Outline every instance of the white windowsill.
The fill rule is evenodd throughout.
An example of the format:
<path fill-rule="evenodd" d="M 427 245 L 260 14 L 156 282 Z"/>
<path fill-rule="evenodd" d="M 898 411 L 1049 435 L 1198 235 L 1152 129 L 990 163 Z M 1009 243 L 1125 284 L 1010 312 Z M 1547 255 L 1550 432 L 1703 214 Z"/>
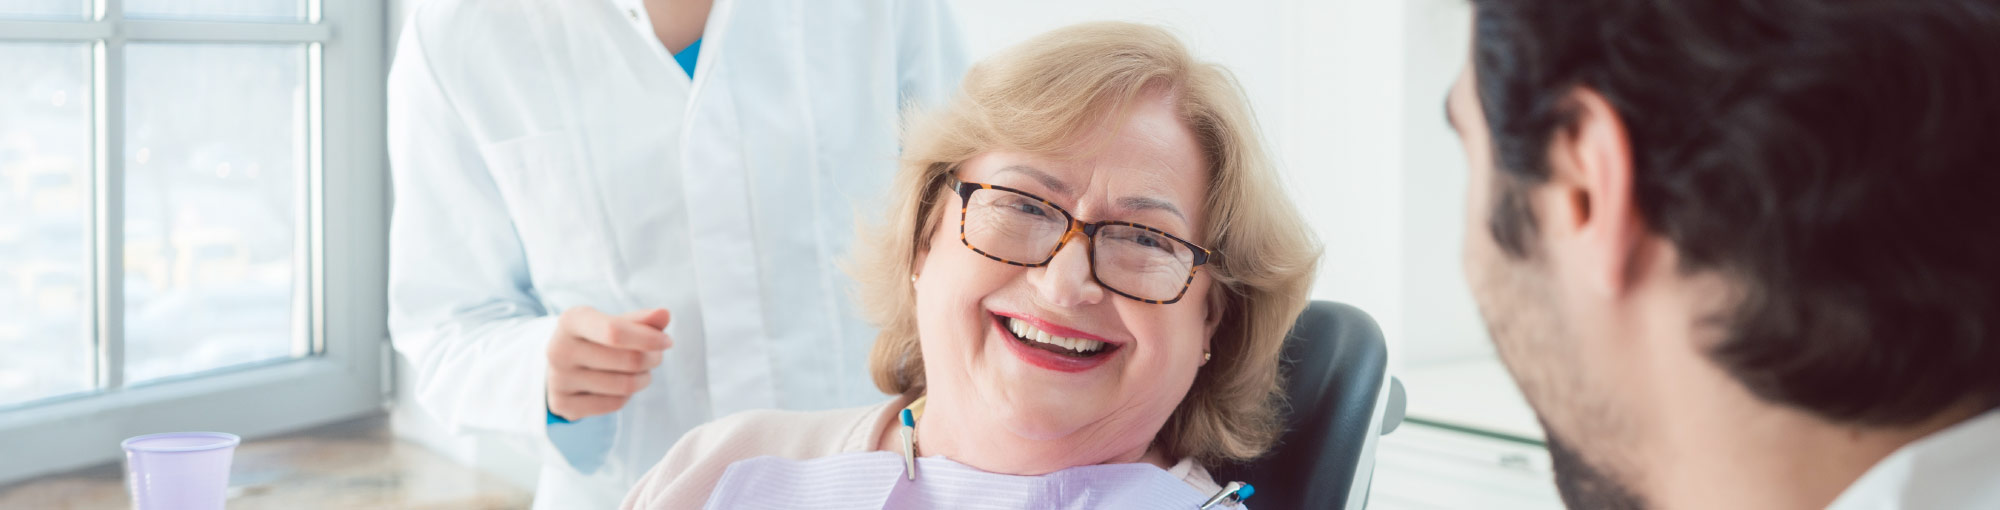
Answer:
<path fill-rule="evenodd" d="M 1412 419 L 1450 426 L 1477 430 L 1540 443 L 1544 440 L 1544 434 L 1538 421 L 1505 368 L 1497 358 L 1488 357 L 1470 360 L 1414 366 L 1400 375 L 1409 396 L 1406 415 Z"/>

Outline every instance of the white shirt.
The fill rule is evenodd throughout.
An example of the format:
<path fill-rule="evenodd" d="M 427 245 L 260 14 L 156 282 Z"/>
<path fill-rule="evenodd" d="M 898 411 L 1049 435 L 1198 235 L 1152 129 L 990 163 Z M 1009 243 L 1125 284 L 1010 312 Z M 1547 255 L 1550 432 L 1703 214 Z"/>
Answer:
<path fill-rule="evenodd" d="M 1872 467 L 1844 491 L 1829 508 L 1835 510 L 1906 510 L 2000 509 L 2000 411 L 1991 411 L 1905 445 Z"/>
<path fill-rule="evenodd" d="M 855 219 L 882 216 L 881 192 L 896 168 L 898 111 L 907 102 L 936 103 L 954 91 L 964 66 L 962 45 L 945 3 L 931 0 L 718 0 L 704 29 L 698 67 L 692 82 L 656 38 L 640 0 L 430 0 L 416 6 L 404 32 L 389 80 L 389 142 L 396 197 L 391 229 L 389 300 L 393 344 L 415 366 L 416 404 L 455 429 L 481 429 L 552 438 L 546 445 L 537 508 L 609 508 L 686 431 L 715 417 L 755 408 L 822 409 L 869 404 L 882 399 L 865 371 L 874 334 L 848 300 L 850 283 L 838 265 L 851 246 Z M 546 344 L 561 310 L 587 305 L 612 314 L 656 306 L 670 309 L 673 341 L 650 385 L 618 412 L 551 429 L 545 425 Z M 600 458 L 582 459 L 554 448 L 572 440 L 603 442 Z"/>

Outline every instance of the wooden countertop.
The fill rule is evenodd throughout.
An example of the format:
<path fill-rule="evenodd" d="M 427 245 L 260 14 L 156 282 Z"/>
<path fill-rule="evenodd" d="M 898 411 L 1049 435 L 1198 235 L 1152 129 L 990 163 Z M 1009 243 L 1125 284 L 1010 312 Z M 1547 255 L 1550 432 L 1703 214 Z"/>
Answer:
<path fill-rule="evenodd" d="M 491 475 L 463 466 L 420 446 L 397 440 L 391 434 L 386 416 L 376 415 L 276 437 L 243 442 L 236 450 L 232 466 L 229 505 L 230 510 L 319 508 L 506 509 L 530 507 L 532 494 Z M 67 509 L 116 509 L 131 508 L 124 482 L 122 463 L 112 463 L 0 487 L 0 508 Z"/>

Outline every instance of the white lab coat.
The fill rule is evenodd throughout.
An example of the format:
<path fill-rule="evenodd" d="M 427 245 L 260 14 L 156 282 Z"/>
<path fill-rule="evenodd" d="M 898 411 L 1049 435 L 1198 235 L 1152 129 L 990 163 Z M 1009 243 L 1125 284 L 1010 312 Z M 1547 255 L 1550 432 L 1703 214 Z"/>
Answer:
<path fill-rule="evenodd" d="M 943 0 L 718 0 L 705 27 L 696 75 L 691 82 L 654 35 L 640 0 L 428 0 L 414 9 L 398 48 L 389 83 L 389 143 L 396 197 L 391 229 L 389 304 L 394 345 L 415 367 L 416 404 L 453 428 L 510 432 L 542 439 L 545 451 L 536 508 L 609 508 L 687 430 L 716 417 L 753 408 L 822 409 L 866 405 L 882 399 L 865 372 L 874 331 L 857 317 L 840 264 L 852 244 L 854 220 L 885 215 L 881 194 L 896 165 L 899 109 L 909 103 L 939 103 L 954 91 L 965 66 L 961 41 Z M 560 311 L 585 304 L 612 314 L 656 306 L 671 310 L 674 342 L 649 386 L 617 413 L 552 428 L 545 424 L 546 345 Z M 573 440 L 609 442 L 600 460 L 581 462 L 560 446 Z"/>
<path fill-rule="evenodd" d="M 1834 510 L 1985 510 L 2000 509 L 2000 410 L 1994 410 L 1938 431 L 1900 448 L 1873 466 L 1845 490 L 1828 508 Z"/>

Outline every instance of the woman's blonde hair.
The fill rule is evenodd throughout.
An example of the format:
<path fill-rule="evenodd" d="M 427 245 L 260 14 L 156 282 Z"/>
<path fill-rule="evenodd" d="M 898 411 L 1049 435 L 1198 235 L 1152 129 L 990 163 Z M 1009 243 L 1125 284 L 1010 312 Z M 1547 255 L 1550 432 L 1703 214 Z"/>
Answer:
<path fill-rule="evenodd" d="M 1281 430 L 1278 410 L 1283 398 L 1278 370 L 1282 345 L 1292 323 L 1305 306 L 1319 252 L 1318 243 L 1287 196 L 1261 146 L 1247 102 L 1226 69 L 1195 60 L 1172 34 L 1154 26 L 1100 21 L 1071 26 L 1041 35 L 971 68 L 959 94 L 943 109 L 911 115 L 905 125 L 902 161 L 889 193 L 894 208 L 885 226 L 863 227 L 854 270 L 864 310 L 881 330 L 870 359 L 876 385 L 890 394 L 920 394 L 926 386 L 911 281 L 917 252 L 929 249 L 948 197 L 947 184 L 958 165 L 980 153 L 1003 150 L 1061 157 L 1078 151 L 1101 128 L 1144 97 L 1164 96 L 1195 135 L 1210 171 L 1203 238 L 1191 240 L 1218 253 L 1205 270 L 1215 283 L 1206 298 L 1221 301 L 1222 318 L 1211 342 L 1212 361 L 1201 369 L 1189 392 L 1154 441 L 1174 458 L 1192 458 L 1209 465 L 1253 458 L 1268 450 Z"/>

